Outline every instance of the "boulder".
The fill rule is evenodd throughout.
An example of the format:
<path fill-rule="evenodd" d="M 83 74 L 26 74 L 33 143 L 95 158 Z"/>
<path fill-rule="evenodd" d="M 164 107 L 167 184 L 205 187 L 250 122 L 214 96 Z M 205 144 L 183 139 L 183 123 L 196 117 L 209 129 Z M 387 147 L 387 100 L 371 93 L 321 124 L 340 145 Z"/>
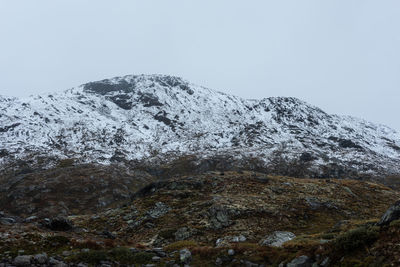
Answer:
<path fill-rule="evenodd" d="M 15 223 L 16 222 L 15 219 L 14 219 L 10 217 L 4 217 L 0 218 L 0 224 L 7 225 L 11 225 Z"/>
<path fill-rule="evenodd" d="M 47 262 L 48 258 L 47 254 L 45 253 L 41 253 L 43 254 L 36 254 L 34 257 L 35 262 L 41 264 L 45 264 Z"/>
<path fill-rule="evenodd" d="M 191 263 L 190 262 L 192 258 L 191 252 L 189 250 L 185 248 L 186 249 L 181 249 L 179 252 L 180 257 L 180 261 L 185 264 Z"/>
<path fill-rule="evenodd" d="M 228 255 L 231 256 L 232 256 L 236 253 L 235 252 L 233 249 L 229 249 L 228 251 Z"/>
<path fill-rule="evenodd" d="M 379 226 L 387 225 L 391 223 L 392 221 L 400 219 L 400 201 L 398 201 L 392 205 L 383 215 L 378 223 Z"/>
<path fill-rule="evenodd" d="M 190 238 L 192 235 L 191 230 L 189 228 L 185 227 L 182 227 L 180 228 L 176 231 L 174 235 L 175 235 L 175 240 L 178 241 L 184 240 Z"/>
<path fill-rule="evenodd" d="M 147 215 L 152 218 L 155 219 L 156 219 L 166 214 L 170 209 L 167 205 L 161 202 L 157 202 L 155 205 L 155 207 L 148 211 Z"/>
<path fill-rule="evenodd" d="M 281 247 L 284 243 L 293 239 L 296 237 L 295 234 L 294 234 L 290 232 L 280 231 L 276 231 L 271 234 L 267 236 L 263 239 L 260 241 L 260 245 L 265 246 Z"/>
<path fill-rule="evenodd" d="M 30 255 L 21 255 L 19 256 L 18 256 L 14 259 L 13 264 L 17 266 L 31 266 L 31 264 L 32 256 Z"/>
<path fill-rule="evenodd" d="M 289 263 L 285 266 L 290 267 L 310 267 L 312 266 L 312 262 L 310 258 L 307 256 L 303 255 L 303 256 L 298 257 L 294 259 Z"/>
<path fill-rule="evenodd" d="M 231 225 L 233 223 L 230 218 L 228 209 L 222 206 L 212 206 L 209 210 L 209 217 L 212 230 L 213 229 L 218 230 Z"/>

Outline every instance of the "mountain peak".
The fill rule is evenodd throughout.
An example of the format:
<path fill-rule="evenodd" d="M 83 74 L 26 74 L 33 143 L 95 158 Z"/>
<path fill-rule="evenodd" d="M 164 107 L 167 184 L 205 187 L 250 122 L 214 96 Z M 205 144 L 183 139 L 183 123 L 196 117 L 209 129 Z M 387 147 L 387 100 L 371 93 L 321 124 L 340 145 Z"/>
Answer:
<path fill-rule="evenodd" d="M 192 84 L 182 78 L 166 75 L 130 75 L 87 83 L 78 88 L 52 96 L 40 96 L 19 101 L 8 98 L 0 98 L 0 139 L 9 156 L 0 158 L 0 163 L 34 154 L 51 154 L 58 158 L 79 157 L 86 161 L 93 161 L 106 163 L 115 158 L 127 160 L 157 157 L 162 159 L 195 154 L 202 158 L 222 153 L 232 155 L 238 158 L 257 157 L 267 164 L 275 151 L 280 149 L 284 143 L 286 157 L 295 159 L 307 152 L 318 167 L 333 164 L 340 166 L 350 166 L 363 173 L 383 171 L 394 172 L 400 170 L 400 135 L 384 126 L 349 117 L 328 114 L 320 109 L 294 97 L 271 97 L 260 100 L 247 100 Z"/>
<path fill-rule="evenodd" d="M 180 87 L 185 90 L 188 86 L 188 82 L 184 81 L 182 78 L 174 76 L 156 74 L 148 75 L 143 75 L 128 75 L 120 77 L 116 77 L 88 83 L 83 85 L 84 90 L 86 91 L 103 95 L 116 92 L 127 93 L 133 92 L 136 88 L 141 87 L 154 87 L 156 84 L 160 86 L 173 87 Z"/>

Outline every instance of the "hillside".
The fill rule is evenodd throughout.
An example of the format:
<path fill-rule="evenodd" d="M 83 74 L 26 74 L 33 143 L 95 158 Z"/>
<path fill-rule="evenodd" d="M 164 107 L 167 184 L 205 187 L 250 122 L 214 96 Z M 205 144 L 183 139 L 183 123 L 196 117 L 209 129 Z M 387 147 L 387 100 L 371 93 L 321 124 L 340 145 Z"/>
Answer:
<path fill-rule="evenodd" d="M 153 266 L 182 266 L 185 262 L 197 266 L 279 266 L 311 266 L 312 262 L 320 266 L 376 266 L 383 266 L 400 260 L 396 251 L 396 240 L 400 240 L 400 229 L 397 223 L 379 227 L 374 225 L 386 210 L 400 194 L 379 184 L 349 180 L 319 179 L 306 179 L 272 176 L 254 172 L 208 172 L 201 175 L 179 177 L 152 183 L 132 194 L 130 200 L 119 202 L 118 206 L 104 208 L 96 212 L 83 210 L 70 216 L 61 215 L 48 218 L 11 216 L 6 213 L 1 213 L 0 256 L 4 262 L 14 262 L 25 259 L 32 263 L 38 260 L 31 255 L 46 255 L 44 263 L 51 265 L 58 262 L 75 266 L 79 263 L 117 265 L 122 264 L 156 264 Z M 302 255 L 307 265 L 289 265 L 290 262 L 298 260 Z M 282 233 L 290 238 L 281 237 L 271 238 L 276 233 Z M 69 197 L 78 197 L 79 193 L 68 193 Z M 182 258 L 179 253 L 188 253 L 187 258 Z"/>
<path fill-rule="evenodd" d="M 0 138 L 1 142 L 0 163 L 4 166 L 15 163 L 17 159 L 27 160 L 52 167 L 60 159 L 75 158 L 84 163 L 98 163 L 127 162 L 135 160 L 166 161 L 188 155 L 204 158 L 225 155 L 239 161 L 257 157 L 267 166 L 277 154 L 284 154 L 286 159 L 313 163 L 308 176 L 323 177 L 345 176 L 350 172 L 379 175 L 398 174 L 400 163 L 400 135 L 390 128 L 352 117 L 327 114 L 320 109 L 295 98 L 285 97 L 272 97 L 259 100 L 247 100 L 195 85 L 177 77 L 160 75 L 129 75 L 90 83 L 65 91 L 21 99 L 0 97 Z M 335 166 L 330 175 L 323 171 L 323 166 Z M 39 163 L 43 157 L 56 159 Z"/>

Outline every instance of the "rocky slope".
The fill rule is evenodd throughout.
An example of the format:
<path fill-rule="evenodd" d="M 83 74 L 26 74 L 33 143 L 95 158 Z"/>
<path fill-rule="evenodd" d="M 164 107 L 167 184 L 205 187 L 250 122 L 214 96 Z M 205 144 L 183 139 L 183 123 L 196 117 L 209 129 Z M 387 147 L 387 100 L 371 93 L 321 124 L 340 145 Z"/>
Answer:
<path fill-rule="evenodd" d="M 285 158 L 312 162 L 314 176 L 326 176 L 321 173 L 321 166 L 333 165 L 345 167 L 359 173 L 386 174 L 399 173 L 400 159 L 400 135 L 390 128 L 351 117 L 327 114 L 320 109 L 295 98 L 283 97 L 275 97 L 258 100 L 247 100 L 192 84 L 180 78 L 160 75 L 140 75 L 120 77 L 89 83 L 66 91 L 20 99 L 0 97 L 0 162 L 4 167 L 20 159 L 34 160 L 44 156 L 57 158 L 76 158 L 83 162 L 97 162 L 102 163 L 119 162 L 142 159 L 151 160 L 167 160 L 186 155 L 195 155 L 201 159 L 218 155 L 228 155 L 238 160 L 252 158 L 259 158 L 266 164 L 278 153 L 284 154 Z M 337 171 L 331 176 L 340 176 Z"/>
<path fill-rule="evenodd" d="M 124 264 L 140 264 L 135 266 L 210 266 L 312 266 L 351 266 L 396 266 L 400 258 L 397 246 L 400 236 L 400 221 L 392 221 L 399 217 L 397 213 L 385 214 L 385 224 L 376 225 L 383 213 L 400 195 L 397 191 L 375 183 L 350 180 L 322 179 L 306 179 L 272 176 L 254 172 L 208 172 L 200 175 L 177 177 L 149 184 L 131 195 L 131 200 L 125 200 L 116 207 L 104 208 L 94 213 L 83 210 L 72 216 L 60 218 L 22 217 L 13 222 L 8 212 L 0 214 L 0 263 L 12 263 L 19 266 L 29 265 L 46 266 L 85 266 L 89 264 L 100 266 L 117 266 Z"/>

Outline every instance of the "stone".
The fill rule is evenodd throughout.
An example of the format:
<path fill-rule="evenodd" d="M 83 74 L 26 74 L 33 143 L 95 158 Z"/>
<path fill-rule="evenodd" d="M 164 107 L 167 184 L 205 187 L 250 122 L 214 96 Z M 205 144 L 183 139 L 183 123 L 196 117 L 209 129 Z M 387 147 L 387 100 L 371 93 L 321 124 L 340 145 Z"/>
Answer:
<path fill-rule="evenodd" d="M 390 224 L 392 221 L 400 219 L 400 200 L 399 200 L 390 207 L 383 215 L 378 223 L 379 226 L 382 226 Z"/>
<path fill-rule="evenodd" d="M 69 251 L 63 251 L 62 254 L 62 256 L 67 257 L 71 255 L 71 252 Z"/>
<path fill-rule="evenodd" d="M 232 222 L 230 218 L 228 210 L 224 207 L 220 206 L 212 206 L 209 210 L 209 215 L 211 227 L 216 230 L 218 230 L 228 226 L 232 224 Z"/>
<path fill-rule="evenodd" d="M 0 220 L 0 224 L 7 225 L 11 225 L 15 223 L 16 222 L 15 219 L 14 219 L 10 217 L 1 217 Z"/>
<path fill-rule="evenodd" d="M 34 258 L 35 262 L 36 262 L 40 264 L 45 264 L 47 262 L 48 258 L 47 254 L 45 253 L 40 253 L 42 254 L 38 254 L 34 255 Z"/>
<path fill-rule="evenodd" d="M 245 262 L 244 260 L 244 265 L 247 267 L 258 267 L 258 264 L 251 262 L 246 260 Z"/>
<path fill-rule="evenodd" d="M 153 256 L 152 259 L 153 262 L 158 262 L 162 259 L 158 256 Z"/>
<path fill-rule="evenodd" d="M 176 231 L 174 235 L 175 235 L 175 240 L 178 241 L 184 240 L 189 238 L 193 235 L 192 234 L 189 228 L 185 227 L 182 227 L 180 228 Z"/>
<path fill-rule="evenodd" d="M 14 265 L 19 266 L 31 266 L 31 261 L 33 257 L 30 255 L 23 255 L 15 257 L 15 258 L 13 262 Z"/>
<path fill-rule="evenodd" d="M 108 231 L 109 230 L 104 230 L 102 233 L 103 236 L 110 239 L 115 239 L 116 237 L 116 235 L 115 234 Z"/>
<path fill-rule="evenodd" d="M 223 263 L 222 259 L 218 257 L 215 262 L 215 263 L 217 266 L 221 266 Z"/>
<path fill-rule="evenodd" d="M 235 251 L 233 249 L 229 249 L 228 251 L 228 255 L 231 256 L 235 255 Z"/>
<path fill-rule="evenodd" d="M 155 205 L 155 207 L 148 211 L 147 214 L 149 216 L 154 219 L 156 219 L 166 214 L 170 209 L 167 205 L 161 202 L 157 202 Z"/>
<path fill-rule="evenodd" d="M 312 266 L 312 262 L 308 256 L 303 255 L 303 256 L 298 257 L 294 259 L 289 263 L 285 266 L 290 267 L 310 267 Z"/>
<path fill-rule="evenodd" d="M 326 257 L 320 264 L 321 267 L 325 267 L 329 266 L 330 262 L 330 258 L 328 257 Z"/>
<path fill-rule="evenodd" d="M 265 246 L 281 247 L 284 243 L 293 239 L 296 237 L 295 234 L 294 234 L 290 232 L 280 231 L 276 231 L 266 237 L 264 239 L 260 241 L 260 245 Z"/>
<path fill-rule="evenodd" d="M 180 261 L 185 264 L 190 263 L 190 262 L 192 258 L 191 252 L 188 249 L 184 248 L 186 249 L 182 249 L 179 251 Z"/>
<path fill-rule="evenodd" d="M 26 223 L 29 223 L 39 218 L 36 216 L 31 216 L 27 218 L 24 220 Z"/>

